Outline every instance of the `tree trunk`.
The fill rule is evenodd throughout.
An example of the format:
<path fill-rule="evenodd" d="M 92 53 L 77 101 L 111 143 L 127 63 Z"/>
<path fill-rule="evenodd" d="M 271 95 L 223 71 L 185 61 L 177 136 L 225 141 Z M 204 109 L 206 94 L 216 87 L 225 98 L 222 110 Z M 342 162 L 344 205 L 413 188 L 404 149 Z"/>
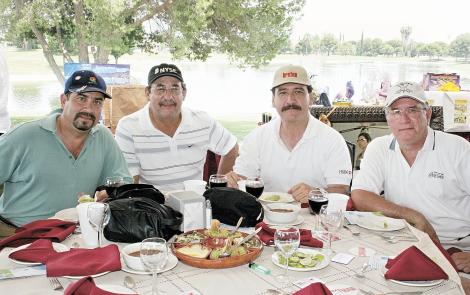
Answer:
<path fill-rule="evenodd" d="M 57 78 L 59 82 L 63 85 L 64 83 L 64 75 L 63 75 L 61 70 L 57 64 L 52 53 L 50 49 L 43 33 L 36 26 L 34 22 L 32 20 L 31 25 L 32 30 L 41 46 L 45 57 Z"/>
<path fill-rule="evenodd" d="M 79 55 L 79 63 L 89 63 L 88 48 L 86 38 L 86 26 L 84 16 L 84 7 L 83 0 L 73 0 L 74 6 L 75 15 L 76 29 L 76 35 L 78 43 Z"/>
<path fill-rule="evenodd" d="M 94 62 L 100 64 L 107 64 L 108 62 L 109 57 L 110 53 L 110 50 L 106 49 L 105 49 L 102 47 L 97 47 L 97 49 L 95 53 L 94 54 Z"/>

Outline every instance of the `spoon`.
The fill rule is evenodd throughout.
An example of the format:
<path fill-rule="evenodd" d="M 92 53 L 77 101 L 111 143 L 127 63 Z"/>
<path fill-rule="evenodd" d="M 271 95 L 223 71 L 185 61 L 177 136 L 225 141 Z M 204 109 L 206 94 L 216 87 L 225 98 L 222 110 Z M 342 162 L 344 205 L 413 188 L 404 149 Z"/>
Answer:
<path fill-rule="evenodd" d="M 124 279 L 123 283 L 125 287 L 130 289 L 134 290 L 134 289 L 136 285 L 136 283 L 134 279 L 130 276 L 125 276 Z"/>
<path fill-rule="evenodd" d="M 238 231 L 239 228 L 244 218 L 245 217 L 241 216 L 238 221 L 235 228 L 231 233 L 232 234 L 233 234 Z"/>

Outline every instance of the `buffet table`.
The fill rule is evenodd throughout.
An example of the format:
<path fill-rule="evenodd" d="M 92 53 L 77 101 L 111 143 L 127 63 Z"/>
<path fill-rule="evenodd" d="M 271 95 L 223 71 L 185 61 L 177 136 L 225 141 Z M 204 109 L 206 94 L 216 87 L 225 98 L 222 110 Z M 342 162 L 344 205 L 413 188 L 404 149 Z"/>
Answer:
<path fill-rule="evenodd" d="M 251 269 L 246 265 L 225 269 L 201 269 L 192 267 L 179 262 L 176 267 L 158 276 L 160 289 L 165 291 L 169 294 L 204 294 L 208 295 L 217 294 L 277 294 L 272 289 L 282 292 L 291 293 L 298 290 L 297 286 L 290 284 L 282 284 L 276 280 L 275 276 L 284 270 L 271 262 L 271 256 L 276 248 L 270 247 L 264 247 L 263 254 L 254 262 L 271 270 L 271 274 L 267 274 Z M 326 267 L 320 270 L 303 272 L 299 271 L 288 271 L 294 281 L 314 277 L 322 280 L 328 287 L 335 286 L 351 287 L 372 292 L 371 294 L 380 294 L 390 291 L 422 291 L 424 295 L 461 294 L 458 284 L 450 280 L 444 281 L 438 285 L 426 287 L 414 287 L 406 286 L 385 280 L 380 269 L 369 269 L 364 272 L 363 278 L 357 276 L 369 258 L 356 256 L 349 264 L 343 264 L 332 262 Z M 360 235 L 353 235 L 351 231 L 342 228 L 338 234 L 340 239 L 333 242 L 332 249 L 338 253 L 348 253 L 351 248 L 361 246 L 375 250 L 377 255 L 395 256 L 414 243 L 409 241 L 389 242 L 381 236 L 381 232 L 373 231 L 351 224 L 352 229 L 359 231 Z M 63 290 L 53 291 L 46 276 L 34 276 L 34 277 L 0 280 L 0 294 L 61 294 Z M 134 290 L 140 294 L 150 292 L 152 281 L 151 275 L 138 275 L 125 272 L 121 270 L 103 275 L 94 279 L 97 284 L 106 284 L 123 285 L 125 276 L 131 276 L 136 283 Z M 13 248 L 5 248 L 0 253 L 0 269 L 7 269 L 23 267 L 9 260 L 8 255 Z M 304 222 L 298 227 L 312 229 L 314 219 L 304 207 L 301 212 Z M 75 242 L 82 245 L 81 234 L 74 234 L 62 242 L 70 248 Z M 58 278 L 64 287 L 73 280 L 62 278 Z M 392 233 L 409 233 L 410 229 L 406 228 Z M 365 294 L 357 290 L 352 292 L 341 294 Z M 324 253 L 332 253 L 327 248 Z M 117 244 L 121 248 L 126 244 Z M 249 232 L 253 229 L 244 229 Z"/>

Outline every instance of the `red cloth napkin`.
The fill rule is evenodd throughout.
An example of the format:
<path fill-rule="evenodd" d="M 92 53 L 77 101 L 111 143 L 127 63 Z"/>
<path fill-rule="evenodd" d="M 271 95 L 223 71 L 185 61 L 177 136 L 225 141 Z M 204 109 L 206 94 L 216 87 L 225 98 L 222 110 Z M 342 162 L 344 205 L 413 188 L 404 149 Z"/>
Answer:
<path fill-rule="evenodd" d="M 448 279 L 448 275 L 433 261 L 415 246 L 410 246 L 394 259 L 389 259 L 385 267 L 389 270 L 385 274 L 385 279 L 393 279 L 403 281 L 414 281 L 421 280 L 425 281 L 429 280 Z"/>
<path fill-rule="evenodd" d="M 259 222 L 255 227 L 256 229 L 262 226 L 262 230 L 258 233 L 258 237 L 262 240 L 263 243 L 267 245 L 274 245 L 274 234 L 277 229 L 270 228 L 265 222 Z M 306 229 L 300 229 L 300 245 L 318 248 L 323 248 L 323 242 L 312 237 L 311 231 Z"/>
<path fill-rule="evenodd" d="M 317 283 L 313 283 L 302 289 L 292 294 L 295 295 L 333 295 L 331 291 L 323 284 L 319 282 L 315 282 Z"/>
<path fill-rule="evenodd" d="M 9 257 L 16 260 L 28 262 L 39 262 L 44 264 L 48 257 L 53 254 L 58 253 L 54 250 L 53 245 L 51 240 L 43 239 L 39 239 L 29 245 L 25 248 L 11 253 Z"/>
<path fill-rule="evenodd" d="M 65 252 L 61 252 L 54 255 L 49 256 L 46 262 L 46 271 L 48 277 L 67 276 L 84 276 L 97 274 L 108 271 L 116 271 L 121 270 L 120 253 L 118 247 L 113 244 L 102 248 L 90 249 L 83 249 L 73 248 L 69 251 Z"/>
<path fill-rule="evenodd" d="M 96 286 L 93 280 L 93 278 L 89 277 L 85 277 L 73 283 L 69 284 L 65 291 L 64 290 L 64 295 L 124 295 L 119 293 L 115 293 L 103 290 Z"/>
<path fill-rule="evenodd" d="M 71 234 L 73 233 L 76 227 L 76 224 L 72 222 L 55 219 L 48 219 L 44 220 L 40 220 L 29 223 L 17 229 L 15 235 L 0 240 L 0 251 L 5 247 L 17 247 L 26 244 L 30 243 L 38 239 L 50 239 L 56 242 L 61 242 Z"/>

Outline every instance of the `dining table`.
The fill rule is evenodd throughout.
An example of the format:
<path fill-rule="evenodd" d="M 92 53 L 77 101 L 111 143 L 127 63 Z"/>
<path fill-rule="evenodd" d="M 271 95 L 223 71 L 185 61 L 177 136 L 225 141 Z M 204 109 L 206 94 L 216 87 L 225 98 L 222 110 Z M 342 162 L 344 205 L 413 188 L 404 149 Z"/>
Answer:
<path fill-rule="evenodd" d="M 288 270 L 289 282 L 282 282 L 275 277 L 285 270 L 274 263 L 272 257 L 277 248 L 273 246 L 264 246 L 261 255 L 253 262 L 269 271 L 250 268 L 248 264 L 224 269 L 209 269 L 193 267 L 179 261 L 175 267 L 158 275 L 158 287 L 168 294 L 202 294 L 206 295 L 241 294 L 267 295 L 272 294 L 291 294 L 299 290 L 300 283 L 309 281 L 321 281 L 336 294 L 392 294 L 404 294 L 411 291 L 420 292 L 424 295 L 440 295 L 463 294 L 461 287 L 455 280 L 446 280 L 431 286 L 407 286 L 384 278 L 383 269 L 369 264 L 371 253 L 376 257 L 394 257 L 410 246 L 418 244 L 421 236 L 414 234 L 419 231 L 407 225 L 402 229 L 391 232 L 376 231 L 353 224 L 341 228 L 336 232 L 330 249 L 324 248 L 316 249 L 331 259 L 332 257 L 344 254 L 351 255 L 352 260 L 339 262 L 330 261 L 326 267 L 317 270 L 305 271 Z M 54 290 L 45 274 L 27 277 L 6 279 L 0 279 L 0 294 L 62 294 L 64 289 Z M 131 277 L 135 284 L 131 287 L 137 294 L 150 294 L 152 286 L 152 276 L 147 274 L 142 275 L 119 270 L 93 278 L 96 284 L 123 285 L 126 277 Z M 4 248 L 0 253 L 0 271 L 24 267 L 7 258 L 14 248 Z M 301 208 L 299 228 L 312 230 L 317 216 L 312 215 L 307 208 Z M 80 233 L 74 233 L 60 243 L 70 247 L 86 247 Z M 414 235 L 417 239 L 392 239 L 384 237 L 384 233 L 396 235 Z M 59 281 L 64 288 L 76 280 L 60 277 Z M 253 232 L 255 228 L 240 228 L 245 232 Z M 121 250 L 127 243 L 115 243 Z M 324 233 L 320 232 L 319 238 L 324 238 Z M 105 240 L 104 245 L 113 243 Z M 359 253 L 356 249 L 364 249 Z"/>

